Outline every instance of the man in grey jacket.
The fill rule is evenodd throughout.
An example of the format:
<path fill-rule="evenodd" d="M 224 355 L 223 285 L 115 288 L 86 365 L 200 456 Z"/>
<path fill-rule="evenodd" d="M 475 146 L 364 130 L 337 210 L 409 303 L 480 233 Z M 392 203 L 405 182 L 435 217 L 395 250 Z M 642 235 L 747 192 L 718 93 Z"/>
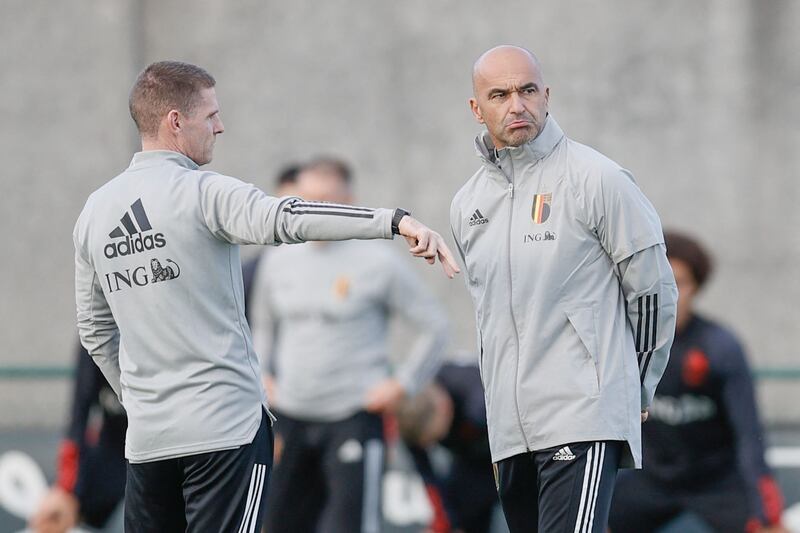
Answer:
<path fill-rule="evenodd" d="M 195 531 L 259 531 L 271 461 L 271 432 L 258 364 L 244 312 L 239 244 L 274 244 L 321 240 L 390 238 L 399 232 L 411 243 L 411 253 L 433 263 L 438 256 L 449 277 L 457 271 L 440 236 L 407 215 L 405 211 L 310 203 L 294 198 L 276 199 L 241 181 L 198 168 L 210 162 L 216 136 L 223 132 L 212 76 L 200 67 L 180 62 L 158 62 L 149 66 L 138 76 L 130 96 L 130 111 L 142 137 L 142 148 L 126 170 L 90 195 L 74 229 L 77 315 L 81 340 L 118 396 L 130 420 L 125 441 L 128 466 L 125 509 L 126 531 L 139 532 Z"/>
<path fill-rule="evenodd" d="M 404 395 L 413 395 L 432 379 L 438 368 L 447 338 L 447 322 L 443 309 L 405 260 L 382 242 L 347 241 L 309 243 L 267 251 L 258 270 L 253 298 L 253 340 L 266 370 L 267 390 L 278 419 L 275 426 L 276 448 L 283 448 L 272 478 L 265 527 L 268 532 L 377 533 L 379 528 L 384 448 L 382 413 L 391 413 Z M 321 157 L 305 165 L 297 177 L 297 193 L 307 200 L 350 204 L 353 200 L 351 173 L 344 161 Z M 414 341 L 409 352 L 393 366 L 389 354 L 389 325 L 394 317 L 413 325 Z"/>
<path fill-rule="evenodd" d="M 451 228 L 466 268 L 466 282 L 476 309 L 481 374 L 485 388 L 490 444 L 500 497 L 511 533 L 538 531 L 604 532 L 617 469 L 621 466 L 641 466 L 641 425 L 667 360 L 674 332 L 676 286 L 665 254 L 661 224 L 655 211 L 626 170 L 590 148 L 568 139 L 548 111 L 550 89 L 544 84 L 538 60 L 527 49 L 501 45 L 484 53 L 474 64 L 472 113 L 488 129 L 475 140 L 481 167 L 456 195 L 451 206 Z"/>

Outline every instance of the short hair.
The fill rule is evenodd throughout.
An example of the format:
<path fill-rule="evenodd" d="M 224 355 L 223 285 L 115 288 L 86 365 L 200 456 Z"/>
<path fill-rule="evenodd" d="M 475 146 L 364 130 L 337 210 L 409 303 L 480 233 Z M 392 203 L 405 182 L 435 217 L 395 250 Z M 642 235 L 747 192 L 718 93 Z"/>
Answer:
<path fill-rule="evenodd" d="M 289 164 L 281 169 L 275 177 L 275 185 L 279 187 L 296 184 L 297 178 L 301 170 L 301 166 L 297 164 Z"/>
<path fill-rule="evenodd" d="M 404 441 L 413 445 L 418 445 L 423 439 L 430 425 L 436 410 L 436 405 L 433 391 L 431 386 L 428 386 L 412 397 L 404 399 L 400 404 L 396 413 L 398 424 L 398 429 L 401 437 Z"/>
<path fill-rule="evenodd" d="M 711 257 L 704 247 L 695 239 L 685 234 L 675 231 L 667 230 L 664 234 L 667 258 L 683 261 L 688 265 L 699 288 L 703 286 L 710 276 L 713 270 L 713 262 Z"/>
<path fill-rule="evenodd" d="M 352 171 L 349 165 L 341 159 L 333 157 L 324 156 L 320 156 L 311 160 L 302 167 L 302 171 L 313 170 L 332 173 L 341 178 L 346 185 L 352 184 Z"/>
<path fill-rule="evenodd" d="M 138 76 L 131 90 L 129 98 L 129 107 L 130 113 L 141 135 L 151 137 L 157 135 L 160 121 L 170 110 L 175 109 L 185 114 L 190 114 L 196 105 L 198 93 L 203 89 L 215 87 L 216 80 L 204 69 L 198 66 L 178 61 L 160 61 L 149 65 Z"/>

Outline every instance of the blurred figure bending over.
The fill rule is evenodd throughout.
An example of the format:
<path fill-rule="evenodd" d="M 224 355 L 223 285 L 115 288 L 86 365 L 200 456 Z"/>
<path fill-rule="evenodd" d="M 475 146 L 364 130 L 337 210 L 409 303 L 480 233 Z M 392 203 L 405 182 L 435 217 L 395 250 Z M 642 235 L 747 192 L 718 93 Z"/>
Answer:
<path fill-rule="evenodd" d="M 782 508 L 781 493 L 765 462 L 762 430 L 758 418 L 751 375 L 742 347 L 734 334 L 715 322 L 696 313 L 693 300 L 712 272 L 711 259 L 701 245 L 690 237 L 677 233 L 665 232 L 667 253 L 679 290 L 675 339 L 669 361 L 650 409 L 650 419 L 642 428 L 645 470 L 620 473 L 612 506 L 610 524 L 613 533 L 638 533 L 654 531 L 687 510 L 702 518 L 715 531 L 726 533 L 769 531 L 784 531 L 779 525 Z"/>
<path fill-rule="evenodd" d="M 271 499 L 268 503 L 266 530 L 272 533 L 379 531 L 380 523 L 380 489 L 384 454 L 382 413 L 392 412 L 405 394 L 413 394 L 434 376 L 446 338 L 446 317 L 430 292 L 425 289 L 405 261 L 389 248 L 373 243 L 353 241 L 345 243 L 311 243 L 271 250 L 262 259 L 255 285 L 252 325 L 257 352 L 264 357 L 263 368 L 275 369 L 276 375 L 266 374 L 265 383 L 279 420 L 276 424 L 276 449 L 284 448 L 271 482 Z M 351 196 L 350 171 L 343 162 L 322 158 L 307 165 L 298 176 L 298 194 L 308 202 L 350 202 Z M 403 316 L 416 327 L 417 341 L 401 366 L 391 371 L 387 338 L 390 316 Z"/>
<path fill-rule="evenodd" d="M 403 401 L 398 411 L 398 418 L 400 433 L 414 460 L 416 466 L 425 483 L 434 511 L 434 519 L 428 530 L 434 533 L 447 533 L 451 531 L 467 533 L 488 533 L 494 509 L 499 502 L 492 470 L 483 390 L 478 366 L 447 363 L 437 373 L 435 381 L 416 396 Z M 437 443 L 451 453 L 452 465 L 443 476 L 433 468 L 429 453 Z"/>

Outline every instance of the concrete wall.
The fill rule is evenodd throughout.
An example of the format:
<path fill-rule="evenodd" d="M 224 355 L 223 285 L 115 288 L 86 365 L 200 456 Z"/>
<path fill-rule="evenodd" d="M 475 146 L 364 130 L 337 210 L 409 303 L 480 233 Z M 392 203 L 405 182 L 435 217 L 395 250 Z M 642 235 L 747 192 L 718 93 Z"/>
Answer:
<path fill-rule="evenodd" d="M 569 136 L 593 146 L 631 169 L 668 226 L 695 232 L 714 251 L 719 268 L 702 301 L 703 308 L 740 331 L 756 366 L 795 364 L 800 322 L 799 228 L 800 114 L 800 4 L 789 0 L 693 0 L 625 2 L 437 1 L 370 2 L 353 0 L 333 2 L 76 0 L 67 4 L 38 1 L 7 0 L 0 7 L 0 153 L 3 163 L 0 219 L 5 260 L 1 264 L 0 365 L 68 364 L 75 343 L 71 230 L 86 195 L 127 165 L 136 140 L 126 110 L 127 92 L 138 70 L 151 61 L 173 57 L 204 65 L 216 76 L 226 133 L 219 139 L 213 169 L 269 187 L 272 174 L 284 163 L 322 152 L 341 155 L 354 163 L 362 203 L 406 207 L 446 233 L 449 199 L 477 166 L 471 143 L 479 128 L 467 110 L 470 64 L 481 51 L 502 41 L 528 46 L 541 57 L 552 93 L 552 111 Z M 56 423 L 63 417 L 68 384 L 0 381 L 0 425 Z M 436 271 L 418 266 L 452 312 L 458 348 L 473 349 L 472 308 L 461 281 L 448 284 Z M 800 421 L 800 402 L 786 402 L 787 394 L 798 397 L 796 384 L 764 383 L 759 394 L 771 421 Z"/>

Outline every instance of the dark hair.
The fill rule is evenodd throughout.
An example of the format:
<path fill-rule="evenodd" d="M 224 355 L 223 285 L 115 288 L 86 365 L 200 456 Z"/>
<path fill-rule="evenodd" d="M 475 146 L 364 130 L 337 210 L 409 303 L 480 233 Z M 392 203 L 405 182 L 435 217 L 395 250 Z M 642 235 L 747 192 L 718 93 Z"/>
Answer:
<path fill-rule="evenodd" d="M 664 233 L 667 257 L 685 262 L 689 267 L 695 280 L 699 288 L 703 286 L 713 271 L 713 263 L 711 257 L 702 245 L 696 240 L 688 235 L 669 230 Z"/>
<path fill-rule="evenodd" d="M 303 171 L 308 170 L 314 170 L 333 173 L 342 179 L 345 184 L 349 185 L 352 181 L 352 172 L 350 167 L 347 163 L 340 159 L 332 157 L 321 156 L 313 159 L 307 163 L 302 168 Z"/>
<path fill-rule="evenodd" d="M 160 121 L 170 111 L 174 109 L 189 115 L 193 110 L 200 90 L 215 87 L 216 80 L 203 68 L 187 63 L 175 61 L 162 61 L 150 64 L 138 76 L 131 90 L 129 98 L 129 107 L 130 113 L 141 135 L 151 137 L 157 134 Z"/>
<path fill-rule="evenodd" d="M 297 177 L 301 170 L 301 166 L 297 164 L 289 164 L 281 169 L 276 176 L 275 181 L 275 185 L 278 187 L 297 183 Z"/>

